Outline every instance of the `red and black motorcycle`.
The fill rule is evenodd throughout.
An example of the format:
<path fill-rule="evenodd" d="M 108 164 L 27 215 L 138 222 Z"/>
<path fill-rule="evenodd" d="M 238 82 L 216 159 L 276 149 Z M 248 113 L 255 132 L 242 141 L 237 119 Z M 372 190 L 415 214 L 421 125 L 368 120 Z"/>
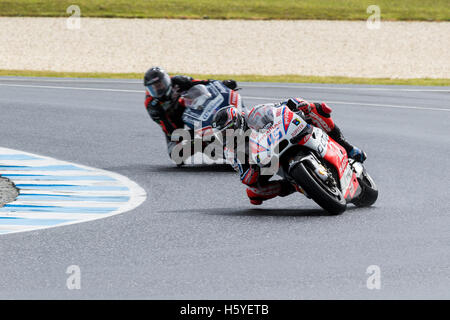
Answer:
<path fill-rule="evenodd" d="M 311 133 L 303 136 L 299 135 L 308 125 L 302 117 L 291 111 L 286 105 L 279 108 L 273 108 L 273 125 L 265 130 L 252 132 L 250 136 L 250 148 L 253 161 L 268 170 L 272 168 L 273 172 L 287 179 L 293 184 L 306 196 L 314 201 L 331 214 L 339 214 L 345 211 L 348 203 L 352 203 L 357 206 L 370 206 L 377 200 L 378 194 L 377 186 L 366 170 L 363 164 L 348 158 L 346 150 L 323 131 L 316 127 L 310 127 Z"/>

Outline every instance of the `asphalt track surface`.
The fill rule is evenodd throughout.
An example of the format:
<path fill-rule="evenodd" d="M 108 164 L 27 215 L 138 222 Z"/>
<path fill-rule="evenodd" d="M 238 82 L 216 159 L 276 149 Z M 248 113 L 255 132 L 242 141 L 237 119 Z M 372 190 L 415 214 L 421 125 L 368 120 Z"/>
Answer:
<path fill-rule="evenodd" d="M 162 132 L 149 118 L 143 106 L 144 96 L 140 81 L 48 79 L 39 80 L 0 78 L 0 145 L 116 172 L 128 176 L 148 192 L 148 200 L 135 210 L 105 219 L 57 228 L 0 236 L 0 298 L 83 299 L 88 298 L 143 299 L 343 299 L 450 298 L 450 221 L 448 160 L 450 156 L 450 87 L 424 87 L 293 84 L 245 84 L 241 92 L 247 105 L 299 95 L 311 101 L 327 101 L 333 109 L 334 118 L 350 141 L 364 149 L 369 155 L 366 166 L 380 188 L 379 198 L 374 207 L 363 209 L 350 208 L 340 216 L 327 216 L 315 203 L 299 194 L 271 200 L 259 207 L 250 205 L 237 175 L 226 166 L 189 166 L 177 169 L 168 159 Z M 366 268 L 375 264 L 381 269 L 381 290 L 368 290 Z M 77 264 L 81 270 L 81 290 L 68 290 L 66 268 Z"/>

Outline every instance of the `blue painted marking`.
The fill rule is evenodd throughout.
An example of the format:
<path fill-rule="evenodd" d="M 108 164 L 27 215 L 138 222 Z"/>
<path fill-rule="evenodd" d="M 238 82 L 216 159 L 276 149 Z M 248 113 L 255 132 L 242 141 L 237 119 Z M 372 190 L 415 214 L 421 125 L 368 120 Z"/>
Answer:
<path fill-rule="evenodd" d="M 4 217 L 0 217 L 0 225 L 20 225 L 41 226 L 50 226 L 64 223 L 73 221 L 75 220 L 59 219 L 34 219 L 24 218 Z"/>
<path fill-rule="evenodd" d="M 12 180 L 32 180 L 43 181 L 41 180 L 49 181 L 53 181 L 51 180 L 58 181 L 64 180 L 71 181 L 84 181 L 82 180 L 91 181 L 117 181 L 113 178 L 108 176 L 95 176 L 97 175 L 91 176 L 66 176 L 48 175 L 44 175 L 22 174 L 6 174 L 1 176 L 8 178 Z"/>
<path fill-rule="evenodd" d="M 130 197 L 126 196 L 90 196 L 68 195 L 61 195 L 39 194 L 20 194 L 17 198 L 17 200 L 31 200 L 36 199 L 34 200 L 57 201 L 82 201 L 103 202 L 126 202 L 130 200 Z"/>
<path fill-rule="evenodd" d="M 98 186 L 70 185 L 66 185 L 60 184 L 62 185 L 44 184 L 16 184 L 17 188 L 22 189 L 46 189 L 55 190 L 78 191 L 82 190 L 89 191 L 126 191 L 130 190 L 126 187 L 120 186 Z"/>
<path fill-rule="evenodd" d="M 12 151 L 6 149 L 8 153 L 0 153 L 0 175 L 13 181 L 20 191 L 16 200 L 0 208 L 0 235 L 48 227 L 57 227 L 61 225 L 86 221 L 105 217 L 125 211 L 125 204 L 130 202 L 134 197 L 130 195 L 135 186 L 127 183 L 126 179 L 118 178 L 113 174 L 98 169 L 86 167 L 74 163 L 70 163 L 36 155 L 23 154 L 19 151 Z M 142 191 L 142 198 L 146 194 Z"/>
<path fill-rule="evenodd" d="M 108 213 L 113 211 L 118 208 L 98 207 L 69 207 L 49 206 L 27 205 L 20 205 L 8 204 L 1 208 L 0 207 L 0 212 L 18 212 L 16 211 L 25 212 L 46 212 L 69 213 Z"/>
<path fill-rule="evenodd" d="M 18 166 L 0 165 L 0 170 L 7 171 L 14 171 L 12 170 L 21 171 L 62 171 L 71 170 L 86 171 L 90 171 L 73 165 L 62 165 L 40 166 L 35 166 L 31 167 L 27 166 Z"/>
<path fill-rule="evenodd" d="M 37 160 L 42 158 L 39 158 L 23 154 L 0 154 L 0 160 Z"/>
<path fill-rule="evenodd" d="M 27 166 L 23 166 L 11 165 L 0 165 L 0 168 L 6 167 L 7 168 L 28 168 Z"/>

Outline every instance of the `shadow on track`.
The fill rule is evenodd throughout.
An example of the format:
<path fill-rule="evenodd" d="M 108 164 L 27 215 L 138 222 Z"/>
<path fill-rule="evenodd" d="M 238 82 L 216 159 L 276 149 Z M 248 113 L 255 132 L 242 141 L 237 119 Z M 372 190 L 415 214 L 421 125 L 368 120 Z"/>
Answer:
<path fill-rule="evenodd" d="M 174 165 L 159 165 L 137 164 L 125 166 L 117 167 L 102 168 L 106 170 L 121 172 L 119 171 L 133 170 L 134 172 L 145 173 L 162 173 L 166 172 L 173 173 L 177 173 L 204 172 L 217 172 L 219 173 L 224 172 L 235 173 L 234 169 L 230 165 L 226 164 L 213 164 L 209 165 L 205 164 L 199 165 L 186 165 L 181 167 L 177 167 Z"/>
<path fill-rule="evenodd" d="M 206 214 L 216 215 L 239 216 L 243 216 L 276 217 L 315 217 L 326 216 L 327 214 L 324 210 L 320 209 L 275 209 L 253 208 L 241 209 L 229 208 L 231 209 L 208 210 L 211 212 L 206 212 Z"/>
<path fill-rule="evenodd" d="M 340 217 L 341 215 L 334 216 L 329 214 L 324 210 L 320 208 L 309 209 L 305 208 L 281 208 L 279 209 L 269 208 L 211 208 L 209 209 L 190 209 L 176 210 L 158 211 L 158 213 L 197 213 L 211 215 L 227 216 L 266 217 L 327 217 L 331 218 L 336 217 Z M 344 215 L 352 211 L 359 210 L 367 210 L 374 209 L 373 207 L 369 208 L 358 208 L 354 206 L 349 206 L 343 214 Z"/>
<path fill-rule="evenodd" d="M 206 164 L 202 164 L 200 165 L 186 165 L 181 167 L 169 166 L 155 166 L 157 171 L 162 172 L 226 172 L 235 173 L 234 169 L 229 165 L 227 164 L 212 164 L 208 165 Z"/>
<path fill-rule="evenodd" d="M 211 208 L 209 209 L 189 209 L 179 210 L 157 211 L 160 213 L 198 213 L 210 215 L 233 216 L 248 216 L 246 217 L 254 216 L 281 217 L 296 216 L 301 217 L 310 217 L 329 216 L 324 210 L 320 209 L 303 209 L 299 208 L 291 209 L 293 208 L 279 209 L 249 208 Z"/>

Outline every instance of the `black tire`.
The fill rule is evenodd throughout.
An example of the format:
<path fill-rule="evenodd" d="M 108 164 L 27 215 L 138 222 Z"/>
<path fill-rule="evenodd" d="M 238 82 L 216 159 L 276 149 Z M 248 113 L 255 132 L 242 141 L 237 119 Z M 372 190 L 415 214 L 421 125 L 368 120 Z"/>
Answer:
<path fill-rule="evenodd" d="M 362 178 L 358 178 L 358 181 L 362 189 L 361 195 L 354 201 L 353 202 L 354 205 L 358 207 L 366 207 L 370 206 L 375 203 L 378 197 L 378 190 L 376 185 L 372 178 L 365 172 L 364 172 L 361 177 Z"/>
<path fill-rule="evenodd" d="M 176 164 L 177 168 L 180 168 L 184 166 L 184 161 L 178 164 Z"/>
<path fill-rule="evenodd" d="M 313 200 L 330 214 L 333 215 L 338 215 L 345 211 L 347 206 L 345 198 L 336 186 L 335 190 L 324 184 L 320 178 L 315 175 L 314 171 L 310 169 L 302 163 L 300 163 L 290 170 L 291 177 L 294 178 L 297 183 Z"/>

